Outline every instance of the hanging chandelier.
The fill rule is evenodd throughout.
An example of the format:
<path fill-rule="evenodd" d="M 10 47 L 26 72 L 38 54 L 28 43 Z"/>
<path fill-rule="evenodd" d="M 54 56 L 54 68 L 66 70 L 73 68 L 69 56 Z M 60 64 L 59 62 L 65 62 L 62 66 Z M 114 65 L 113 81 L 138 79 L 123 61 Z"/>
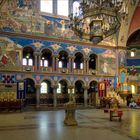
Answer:
<path fill-rule="evenodd" d="M 103 40 L 105 38 L 114 34 L 119 30 L 121 23 L 122 18 L 124 19 L 128 13 L 127 6 L 127 1 L 129 0 L 82 0 L 79 5 L 79 7 L 77 11 L 69 16 L 70 20 L 70 27 L 75 33 L 77 35 L 82 39 L 91 41 L 96 44 Z"/>

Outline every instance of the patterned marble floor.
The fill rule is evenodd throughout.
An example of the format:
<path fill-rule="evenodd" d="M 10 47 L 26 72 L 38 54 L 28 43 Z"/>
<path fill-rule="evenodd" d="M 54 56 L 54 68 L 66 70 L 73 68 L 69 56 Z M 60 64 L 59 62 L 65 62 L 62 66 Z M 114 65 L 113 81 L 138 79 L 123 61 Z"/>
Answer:
<path fill-rule="evenodd" d="M 1 113 L 0 116 L 0 140 L 94 140 L 92 139 L 99 140 L 140 140 L 140 110 L 128 109 L 124 109 L 124 114 L 121 122 L 119 122 L 116 117 L 112 122 L 110 121 L 109 120 L 109 115 L 108 113 L 104 113 L 103 110 L 97 109 L 87 109 L 83 110 L 76 110 L 76 119 L 78 123 L 78 126 L 65 126 L 63 122 L 64 120 L 65 115 L 65 111 L 64 110 L 54 111 L 37 111 L 17 113 Z"/>

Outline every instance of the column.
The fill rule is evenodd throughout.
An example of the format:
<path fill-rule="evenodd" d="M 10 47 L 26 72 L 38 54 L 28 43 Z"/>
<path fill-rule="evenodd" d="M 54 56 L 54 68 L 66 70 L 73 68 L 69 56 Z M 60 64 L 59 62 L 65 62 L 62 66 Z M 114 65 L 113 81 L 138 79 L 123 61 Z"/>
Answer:
<path fill-rule="evenodd" d="M 86 72 L 87 64 L 86 63 L 86 59 L 84 59 L 83 64 L 83 70 L 85 74 Z"/>
<path fill-rule="evenodd" d="M 69 16 L 72 12 L 73 14 L 73 0 L 69 0 Z"/>
<path fill-rule="evenodd" d="M 74 70 L 73 66 L 74 64 L 74 57 L 72 57 L 71 60 L 71 71 L 73 74 Z"/>
<path fill-rule="evenodd" d="M 34 71 L 37 71 L 37 54 L 38 53 L 34 52 L 34 58 L 35 56 L 34 65 Z"/>
<path fill-rule="evenodd" d="M 84 88 L 84 106 L 87 107 L 87 103 L 88 95 L 88 86 L 87 86 L 85 87 Z"/>
<path fill-rule="evenodd" d="M 39 54 L 38 57 L 38 69 L 36 70 L 40 71 L 40 66 L 41 54 Z"/>
<path fill-rule="evenodd" d="M 54 73 L 55 69 L 55 56 L 53 54 L 52 59 L 52 70 Z"/>
<path fill-rule="evenodd" d="M 53 105 L 55 109 L 57 105 L 57 85 L 54 85 L 53 88 L 53 98 L 54 96 L 53 101 Z"/>
<path fill-rule="evenodd" d="M 58 69 L 58 56 L 56 56 L 55 60 L 56 58 L 56 63 L 55 66 L 56 67 L 55 71 L 59 70 Z"/>
<path fill-rule="evenodd" d="M 57 15 L 57 0 L 53 0 L 53 14 Z"/>
<path fill-rule="evenodd" d="M 86 60 L 87 67 L 86 71 L 87 69 L 87 74 L 89 74 L 89 59 Z"/>
<path fill-rule="evenodd" d="M 68 68 L 70 74 L 71 72 L 72 66 L 71 62 L 72 63 L 71 57 L 69 57 L 69 61 L 68 64 L 69 62 L 68 66 L 70 66 Z"/>
<path fill-rule="evenodd" d="M 36 85 L 36 108 L 39 108 L 40 106 L 40 88 L 41 86 L 40 85 Z"/>

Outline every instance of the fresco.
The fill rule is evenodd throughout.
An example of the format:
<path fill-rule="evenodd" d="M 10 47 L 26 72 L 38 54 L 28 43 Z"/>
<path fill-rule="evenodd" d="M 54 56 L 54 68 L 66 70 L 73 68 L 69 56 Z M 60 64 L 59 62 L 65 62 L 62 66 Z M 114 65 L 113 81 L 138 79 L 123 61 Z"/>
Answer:
<path fill-rule="evenodd" d="M 126 66 L 126 51 L 119 51 L 118 57 L 119 55 L 118 59 L 119 57 L 119 66 Z"/>
<path fill-rule="evenodd" d="M 0 69 L 11 70 L 19 68 L 16 66 L 18 66 L 22 63 L 20 63 L 21 59 L 20 61 L 21 58 L 20 53 L 21 55 L 20 51 L 21 53 L 21 48 L 18 52 L 17 50 L 20 48 L 17 47 L 15 43 L 10 41 L 10 42 L 4 39 L 1 39 L 0 37 Z"/>
<path fill-rule="evenodd" d="M 58 16 L 56 17 L 45 14 L 45 15 L 39 11 L 38 2 L 40 1 L 36 0 L 4 0 L 6 1 L 2 1 L 0 5 L 0 31 L 11 32 L 21 33 L 47 37 L 56 38 L 60 38 L 78 41 L 79 43 L 79 41 L 90 42 L 87 40 L 83 40 L 79 37 L 70 29 L 69 28 L 69 19 L 67 18 L 64 19 L 64 18 Z M 113 37 L 111 37 L 100 43 L 110 46 L 115 46 L 115 42 Z"/>
<path fill-rule="evenodd" d="M 100 65 L 99 66 L 99 72 L 104 74 L 115 75 L 116 69 L 116 55 L 114 51 L 110 50 L 106 50 L 105 52 L 100 55 L 99 60 Z"/>

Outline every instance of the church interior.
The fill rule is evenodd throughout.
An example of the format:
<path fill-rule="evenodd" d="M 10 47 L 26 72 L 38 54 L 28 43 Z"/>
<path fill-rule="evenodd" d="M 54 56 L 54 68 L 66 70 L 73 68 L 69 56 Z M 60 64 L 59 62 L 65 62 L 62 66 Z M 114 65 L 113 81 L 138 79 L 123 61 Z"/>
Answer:
<path fill-rule="evenodd" d="M 48 110 L 52 111 L 56 109 L 64 109 L 67 102 L 72 100 L 75 104 L 75 109 L 88 109 L 110 107 L 110 102 L 115 98 L 118 102 L 119 106 L 128 107 L 131 99 L 140 107 L 140 22 L 140 0 L 0 0 L 0 113 L 5 113 L 13 111 L 20 110 L 24 113 L 28 110 L 35 110 L 40 111 Z M 86 115 L 79 111 L 78 118 L 82 120 Z M 57 114 L 61 119 L 63 112 Z M 4 131 L 4 128 L 0 127 L 0 131 Z M 22 114 L 18 114 L 19 118 L 20 118 Z M 81 130 L 84 126 L 80 126 Z M 124 140 L 126 138 L 119 138 Z"/>

